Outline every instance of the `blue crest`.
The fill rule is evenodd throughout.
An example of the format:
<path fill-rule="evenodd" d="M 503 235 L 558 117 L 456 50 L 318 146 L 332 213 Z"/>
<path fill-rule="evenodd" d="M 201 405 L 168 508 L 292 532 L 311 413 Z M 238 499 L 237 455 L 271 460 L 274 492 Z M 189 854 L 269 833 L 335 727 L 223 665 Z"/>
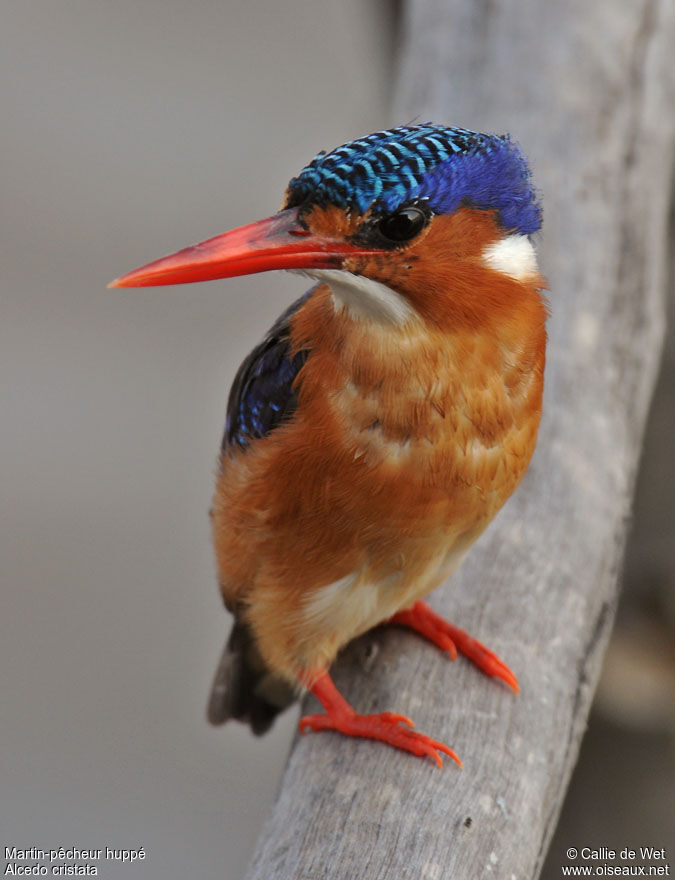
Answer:
<path fill-rule="evenodd" d="M 452 213 L 464 204 L 483 209 L 496 211 L 504 228 L 527 234 L 535 232 L 541 226 L 541 212 L 531 180 L 527 163 L 519 148 L 509 137 L 478 133 L 463 129 L 427 123 L 378 132 L 349 142 L 328 153 L 322 151 L 288 185 L 286 208 L 306 204 L 330 204 L 364 213 L 369 210 L 380 213 L 391 211 L 401 204 L 416 199 L 426 199 L 433 211 L 439 214 Z"/>

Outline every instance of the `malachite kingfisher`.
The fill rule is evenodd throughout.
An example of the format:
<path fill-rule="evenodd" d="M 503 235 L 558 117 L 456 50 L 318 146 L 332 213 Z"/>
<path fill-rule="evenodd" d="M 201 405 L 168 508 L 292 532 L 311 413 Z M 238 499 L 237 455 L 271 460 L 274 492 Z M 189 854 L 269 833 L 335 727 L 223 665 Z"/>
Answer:
<path fill-rule="evenodd" d="M 451 748 L 416 731 L 407 717 L 390 712 L 361 715 L 338 693 L 328 668 L 346 642 L 386 621 L 412 628 L 454 658 L 459 650 L 481 670 L 518 691 L 516 676 L 492 651 L 437 615 L 422 599 L 458 567 L 468 550 L 521 481 L 534 451 L 542 405 L 547 309 L 532 239 L 541 226 L 541 209 L 525 157 L 511 138 L 428 123 L 380 131 L 319 154 L 289 182 L 281 212 L 157 260 L 116 280 L 111 287 L 135 287 L 189 283 L 284 268 L 309 277 L 317 284 L 285 311 L 241 365 L 230 392 L 211 517 L 220 588 L 235 621 L 214 680 L 207 716 L 214 725 L 233 718 L 248 722 L 255 733 L 267 731 L 276 715 L 308 688 L 326 711 L 301 718 L 300 730 L 331 730 L 381 741 L 442 764 L 441 752 L 460 762 Z"/>

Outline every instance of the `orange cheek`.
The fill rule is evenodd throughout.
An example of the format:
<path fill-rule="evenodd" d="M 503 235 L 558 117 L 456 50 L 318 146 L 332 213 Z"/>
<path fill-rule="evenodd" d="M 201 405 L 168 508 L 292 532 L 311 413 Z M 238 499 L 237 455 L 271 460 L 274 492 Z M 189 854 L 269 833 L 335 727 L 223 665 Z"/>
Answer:
<path fill-rule="evenodd" d="M 345 269 L 373 278 L 403 294 L 421 317 L 442 330 L 475 329 L 509 323 L 519 311 L 528 310 L 528 303 L 532 298 L 533 285 L 524 285 L 486 266 L 482 257 L 485 248 L 499 240 L 503 234 L 492 212 L 466 207 L 453 214 L 436 216 L 413 244 L 375 257 L 355 258 L 345 262 Z"/>

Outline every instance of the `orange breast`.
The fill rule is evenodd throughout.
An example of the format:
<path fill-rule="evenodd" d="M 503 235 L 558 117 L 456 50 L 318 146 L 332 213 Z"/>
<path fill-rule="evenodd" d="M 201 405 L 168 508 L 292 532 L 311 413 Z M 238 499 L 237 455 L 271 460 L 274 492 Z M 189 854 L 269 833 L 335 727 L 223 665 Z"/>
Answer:
<path fill-rule="evenodd" d="M 293 421 L 241 451 L 225 455 L 214 499 L 214 535 L 221 586 L 227 603 L 244 607 L 267 663 L 292 679 L 300 667 L 327 665 L 346 641 L 433 589 L 454 566 L 519 483 L 527 467 L 535 445 L 541 405 L 544 357 L 543 305 L 514 345 L 496 336 L 493 329 L 461 327 L 453 332 L 426 321 L 384 330 L 334 311 L 329 289 L 321 287 L 293 319 L 294 344 L 312 349 L 298 380 L 299 404 Z"/>

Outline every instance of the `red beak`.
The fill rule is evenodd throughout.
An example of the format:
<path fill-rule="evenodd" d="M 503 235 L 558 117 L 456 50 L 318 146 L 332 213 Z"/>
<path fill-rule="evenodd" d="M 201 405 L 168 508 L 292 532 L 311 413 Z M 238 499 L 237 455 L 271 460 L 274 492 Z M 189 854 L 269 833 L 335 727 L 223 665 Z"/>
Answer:
<path fill-rule="evenodd" d="M 350 244 L 345 241 L 311 234 L 298 221 L 298 209 L 285 209 L 273 216 L 235 229 L 150 263 L 126 274 L 110 283 L 108 287 L 144 287 L 197 282 L 261 272 L 276 269 L 306 269 L 341 268 L 346 257 L 372 254 L 378 251 Z"/>

